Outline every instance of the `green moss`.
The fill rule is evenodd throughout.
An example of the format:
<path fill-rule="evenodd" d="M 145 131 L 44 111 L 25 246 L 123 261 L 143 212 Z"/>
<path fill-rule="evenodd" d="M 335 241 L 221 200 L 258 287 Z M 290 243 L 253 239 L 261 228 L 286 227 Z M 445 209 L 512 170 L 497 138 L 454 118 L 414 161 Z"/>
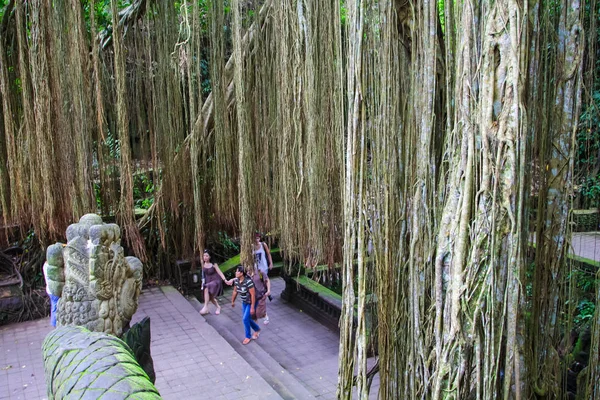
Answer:
<path fill-rule="evenodd" d="M 223 273 L 227 272 L 235 267 L 240 264 L 240 256 L 239 254 L 219 265 L 219 267 Z"/>
<path fill-rule="evenodd" d="M 582 210 L 572 210 L 572 213 L 578 215 L 587 215 L 599 213 L 597 209 L 584 209 Z"/>
<path fill-rule="evenodd" d="M 600 266 L 600 262 L 590 259 L 578 256 L 571 254 L 568 255 L 568 256 L 571 260 L 583 263 L 599 268 Z"/>
<path fill-rule="evenodd" d="M 226 261 L 219 265 L 219 267 L 223 273 L 228 272 L 232 270 L 238 265 L 240 265 L 240 256 L 239 254 Z M 275 248 L 270 250 L 273 259 L 276 259 L 280 252 L 280 248 Z M 279 268 L 283 266 L 283 262 L 273 262 L 273 268 Z"/>
<path fill-rule="evenodd" d="M 309 269 L 310 268 L 306 268 L 306 273 L 308 274 L 316 272 L 319 272 L 328 271 L 329 269 L 328 265 L 324 264 L 320 265 L 318 265 L 313 268 Z M 339 266 L 338 264 L 334 264 L 334 268 L 339 268 Z"/>
<path fill-rule="evenodd" d="M 299 284 L 306 287 L 312 291 L 316 293 L 325 298 L 339 302 L 342 302 L 342 297 L 338 294 L 329 289 L 322 285 L 303 275 L 298 277 L 294 277 L 293 280 Z"/>
<path fill-rule="evenodd" d="M 567 254 L 567 257 L 573 261 L 583 263 L 598 268 L 600 268 L 600 262 L 590 259 L 582 257 L 572 254 L 568 253 L 570 254 Z M 530 241 L 529 246 L 535 249 L 536 247 L 536 243 L 531 242 Z"/>

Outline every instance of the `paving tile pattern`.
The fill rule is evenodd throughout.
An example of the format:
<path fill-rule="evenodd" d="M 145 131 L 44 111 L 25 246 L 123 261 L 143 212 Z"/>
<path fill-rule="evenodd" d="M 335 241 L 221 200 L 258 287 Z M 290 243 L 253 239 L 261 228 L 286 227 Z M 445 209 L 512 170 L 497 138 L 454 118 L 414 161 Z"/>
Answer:
<path fill-rule="evenodd" d="M 152 352 L 157 379 L 156 386 L 163 398 L 180 400 L 201 398 L 222 400 L 233 399 L 282 399 L 233 349 L 193 308 L 181 294 L 171 287 L 146 289 L 140 296 L 140 305 L 132 323 L 136 322 L 147 316 L 151 316 Z M 47 399 L 41 348 L 43 339 L 51 329 L 48 318 L 11 325 L 0 328 L 0 399 Z"/>
<path fill-rule="evenodd" d="M 261 334 L 258 340 L 253 342 L 248 346 L 259 346 L 307 388 L 314 397 L 320 399 L 335 399 L 337 380 L 339 345 L 339 333 L 326 327 L 293 305 L 283 301 L 280 295 L 286 285 L 282 278 L 273 278 L 272 285 L 273 300 L 267 303 L 267 310 L 270 322 L 267 326 L 260 320 Z M 222 309 L 221 315 L 214 315 L 214 306 L 210 306 L 211 314 L 204 317 L 210 322 L 217 318 L 222 319 L 226 318 L 227 322 L 219 321 L 219 326 L 225 326 L 238 335 L 240 342 L 244 337 L 244 330 L 241 318 L 241 307 L 239 296 L 235 307 L 231 308 L 231 289 L 226 289 L 223 295 L 219 299 Z M 377 398 L 379 377 L 375 377 L 371 391 L 371 398 Z M 276 374 L 281 371 L 271 371 Z"/>
<path fill-rule="evenodd" d="M 572 236 L 571 247 L 570 252 L 579 256 L 597 261 L 600 261 L 600 232 L 586 232 L 584 233 L 573 233 Z"/>
<path fill-rule="evenodd" d="M 47 398 L 41 347 L 44 338 L 52 329 L 49 318 L 9 325 L 0 328 L 0 399 L 13 399 L 17 400 L 42 399 Z"/>
<path fill-rule="evenodd" d="M 180 400 L 204 398 L 209 399 L 280 399 L 279 395 L 254 371 L 212 327 L 203 320 L 181 294 L 171 287 L 153 288 L 143 292 L 140 298 L 140 306 L 132 324 L 147 316 L 151 317 L 152 352 L 157 379 L 155 384 L 163 398 Z"/>

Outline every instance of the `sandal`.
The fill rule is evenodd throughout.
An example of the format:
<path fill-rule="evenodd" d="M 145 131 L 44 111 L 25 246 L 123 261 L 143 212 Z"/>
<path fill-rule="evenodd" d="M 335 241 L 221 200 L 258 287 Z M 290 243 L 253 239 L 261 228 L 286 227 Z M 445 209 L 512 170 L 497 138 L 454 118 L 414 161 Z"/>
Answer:
<path fill-rule="evenodd" d="M 243 345 L 246 345 L 250 343 L 251 341 L 251 339 L 247 338 L 245 338 L 242 342 Z"/>
<path fill-rule="evenodd" d="M 220 307 L 218 308 L 217 308 L 216 312 L 215 310 L 215 315 L 219 315 L 221 313 L 221 309 Z"/>
<path fill-rule="evenodd" d="M 257 340 L 258 339 L 260 335 L 260 331 L 256 331 L 258 332 L 254 332 L 253 336 L 252 334 L 252 339 L 255 340 Z"/>
<path fill-rule="evenodd" d="M 200 310 L 200 315 L 206 315 L 210 313 L 209 310 Z"/>

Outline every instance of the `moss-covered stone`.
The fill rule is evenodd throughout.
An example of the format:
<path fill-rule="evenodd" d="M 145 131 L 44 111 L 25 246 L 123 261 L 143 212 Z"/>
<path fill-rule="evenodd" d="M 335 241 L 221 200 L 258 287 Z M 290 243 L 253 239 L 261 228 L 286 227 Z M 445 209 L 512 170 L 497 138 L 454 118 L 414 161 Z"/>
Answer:
<path fill-rule="evenodd" d="M 322 285 L 303 275 L 301 276 L 292 278 L 294 281 L 303 286 L 318 294 L 324 298 L 329 300 L 334 303 L 342 303 L 342 297 L 338 294 Z"/>
<path fill-rule="evenodd" d="M 64 399 L 98 398 L 127 399 L 134 395 L 138 398 L 153 399 L 161 399 L 160 395 L 144 371 L 139 365 L 133 356 L 128 346 L 120 339 L 104 333 L 92 332 L 80 326 L 65 326 L 50 332 L 44 341 L 42 347 L 48 395 L 49 399 L 59 398 Z"/>
<path fill-rule="evenodd" d="M 219 265 L 220 269 L 224 274 L 233 270 L 236 266 L 240 265 L 240 253 Z M 280 248 L 275 248 L 270 250 L 273 261 L 273 268 L 280 268 L 283 266 L 283 262 L 279 261 L 276 262 L 276 260 L 281 260 L 280 252 Z"/>

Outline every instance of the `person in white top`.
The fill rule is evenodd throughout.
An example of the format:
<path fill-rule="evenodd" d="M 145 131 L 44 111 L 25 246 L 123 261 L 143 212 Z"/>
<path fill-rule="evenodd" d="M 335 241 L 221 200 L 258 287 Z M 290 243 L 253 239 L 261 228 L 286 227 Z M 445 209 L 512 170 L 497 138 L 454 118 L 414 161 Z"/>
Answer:
<path fill-rule="evenodd" d="M 268 272 L 273 268 L 273 264 L 271 254 L 269 248 L 267 244 L 261 240 L 261 236 L 258 232 L 255 235 L 255 241 L 253 245 L 253 252 L 255 264 L 255 268 L 257 269 L 266 277 L 268 276 Z M 269 324 L 269 318 L 267 314 L 262 323 Z M 268 296 L 269 300 L 273 300 L 269 292 Z"/>

